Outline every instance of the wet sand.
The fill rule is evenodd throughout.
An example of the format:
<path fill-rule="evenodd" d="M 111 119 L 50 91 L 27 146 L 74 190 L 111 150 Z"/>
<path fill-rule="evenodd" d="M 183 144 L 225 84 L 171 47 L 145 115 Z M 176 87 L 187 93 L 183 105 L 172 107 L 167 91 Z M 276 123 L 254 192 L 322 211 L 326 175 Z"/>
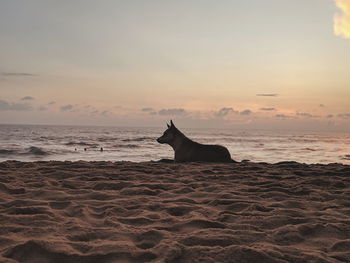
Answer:
<path fill-rule="evenodd" d="M 10 161 L 0 163 L 0 262 L 56 263 L 95 262 L 103 263 L 132 262 L 235 262 L 239 263 L 298 262 L 350 262 L 350 166 L 338 164 L 320 165 L 308 165 L 291 162 L 273 164 L 259 163 L 213 164 L 194 163 L 184 164 L 114 162 L 22 162 Z"/>

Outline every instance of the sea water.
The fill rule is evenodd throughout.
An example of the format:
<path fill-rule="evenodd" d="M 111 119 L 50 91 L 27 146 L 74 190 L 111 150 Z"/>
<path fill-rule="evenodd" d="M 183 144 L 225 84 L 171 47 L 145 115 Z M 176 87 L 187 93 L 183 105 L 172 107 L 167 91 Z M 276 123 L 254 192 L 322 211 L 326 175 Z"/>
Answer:
<path fill-rule="evenodd" d="M 13 125 L 0 125 L 0 161 L 10 160 L 29 161 L 46 161 L 50 160 L 71 161 L 81 160 L 90 161 L 132 161 L 136 162 L 156 160 L 164 158 L 173 158 L 173 151 L 169 145 L 156 143 L 156 139 L 164 132 L 163 128 L 90 127 L 74 126 Z M 265 162 L 274 163 L 282 161 L 295 161 L 305 163 L 339 163 L 350 164 L 350 133 L 326 132 L 301 132 L 279 131 L 252 131 L 220 129 L 181 129 L 188 137 L 198 142 L 208 144 L 218 144 L 226 146 L 229 150 L 233 159 L 238 161 L 247 160 L 254 162 Z"/>

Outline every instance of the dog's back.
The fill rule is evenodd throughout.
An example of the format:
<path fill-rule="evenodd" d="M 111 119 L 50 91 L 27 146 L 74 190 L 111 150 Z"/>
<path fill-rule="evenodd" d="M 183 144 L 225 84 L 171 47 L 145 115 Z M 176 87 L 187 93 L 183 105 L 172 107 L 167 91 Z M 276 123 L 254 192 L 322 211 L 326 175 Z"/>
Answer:
<path fill-rule="evenodd" d="M 227 148 L 223 146 L 219 145 L 207 145 L 198 143 L 186 138 L 181 146 L 175 153 L 175 161 L 180 162 L 194 162 L 198 161 L 207 162 L 233 162 L 230 154 Z"/>

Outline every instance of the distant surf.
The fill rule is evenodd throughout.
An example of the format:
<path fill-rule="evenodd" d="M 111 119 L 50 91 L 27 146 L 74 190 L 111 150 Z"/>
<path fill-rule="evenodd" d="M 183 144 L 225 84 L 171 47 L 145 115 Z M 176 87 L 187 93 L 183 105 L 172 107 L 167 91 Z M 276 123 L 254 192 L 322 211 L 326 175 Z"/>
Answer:
<path fill-rule="evenodd" d="M 173 150 L 168 146 L 158 144 L 156 140 L 164 131 L 164 127 L 154 128 L 129 128 L 105 127 L 57 126 L 11 125 L 0 125 L 0 161 L 10 160 L 29 161 L 45 160 L 74 161 L 80 160 L 91 161 L 133 161 L 138 162 L 173 158 Z M 190 129 L 182 128 L 186 135 L 192 139 L 201 143 L 212 144 L 218 144 L 226 146 L 229 150 L 233 159 L 238 160 L 249 160 L 253 162 L 261 162 L 276 163 L 282 161 L 295 161 L 303 163 L 339 163 L 350 164 L 350 133 L 301 132 L 281 131 L 249 131 L 220 129 Z"/>
<path fill-rule="evenodd" d="M 21 156 L 19 155 L 35 155 L 44 156 L 49 155 L 49 152 L 47 152 L 41 148 L 35 146 L 31 146 L 27 148 L 22 150 L 6 149 L 0 149 L 0 157 L 3 157 L 15 155 Z"/>

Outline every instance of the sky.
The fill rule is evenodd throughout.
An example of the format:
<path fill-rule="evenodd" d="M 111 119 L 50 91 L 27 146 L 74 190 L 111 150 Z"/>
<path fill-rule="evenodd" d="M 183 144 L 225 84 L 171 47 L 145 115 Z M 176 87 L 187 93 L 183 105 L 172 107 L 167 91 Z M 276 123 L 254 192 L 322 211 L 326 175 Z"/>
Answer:
<path fill-rule="evenodd" d="M 103 0 L 99 1 L 87 0 L 58 1 L 48 0 L 1 0 L 0 8 L 0 123 L 33 124 L 139 126 L 161 126 L 171 119 L 183 127 L 237 128 L 252 129 L 350 130 L 350 0 L 219 0 L 181 0 L 175 1 L 161 0 L 135 1 Z"/>

